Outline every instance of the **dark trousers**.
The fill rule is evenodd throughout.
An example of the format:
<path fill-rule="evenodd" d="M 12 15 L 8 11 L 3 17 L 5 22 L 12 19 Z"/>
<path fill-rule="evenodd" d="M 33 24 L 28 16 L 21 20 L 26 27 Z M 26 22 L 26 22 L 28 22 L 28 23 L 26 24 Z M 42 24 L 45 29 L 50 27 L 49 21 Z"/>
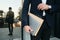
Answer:
<path fill-rule="evenodd" d="M 55 16 L 55 25 L 54 32 L 54 36 L 60 38 L 60 13 L 56 13 Z"/>
<path fill-rule="evenodd" d="M 50 38 L 51 31 L 51 27 L 49 27 L 46 21 L 47 20 L 45 20 L 42 26 L 37 35 L 38 36 L 32 36 L 31 34 L 31 40 L 41 40 L 39 39 L 44 40 L 49 40 Z"/>
<path fill-rule="evenodd" d="M 9 31 L 10 34 L 14 33 L 13 32 L 13 23 L 8 23 Z"/>

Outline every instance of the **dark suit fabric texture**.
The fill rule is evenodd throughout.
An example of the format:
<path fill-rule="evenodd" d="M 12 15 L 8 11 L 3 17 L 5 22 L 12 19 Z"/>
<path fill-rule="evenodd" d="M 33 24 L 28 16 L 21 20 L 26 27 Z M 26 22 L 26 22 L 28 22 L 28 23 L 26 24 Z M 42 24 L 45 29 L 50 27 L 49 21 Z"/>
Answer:
<path fill-rule="evenodd" d="M 54 36 L 58 38 L 60 38 L 60 12 L 59 12 L 55 14 L 55 23 L 54 32 Z"/>
<path fill-rule="evenodd" d="M 57 0 L 58 11 L 55 15 L 55 23 L 54 32 L 54 36 L 58 38 L 60 38 L 60 0 Z"/>
<path fill-rule="evenodd" d="M 42 3 L 42 0 L 24 0 L 23 9 L 22 9 L 22 27 L 24 27 L 25 25 L 29 25 L 29 18 L 28 18 L 29 4 L 31 4 L 30 12 L 37 16 L 43 18 L 45 20 L 40 31 L 39 31 L 38 35 L 36 37 L 33 36 L 31 37 L 32 40 L 35 40 L 35 38 L 36 38 L 36 40 L 40 40 L 40 38 L 41 38 L 42 40 L 49 40 L 49 37 L 50 37 L 50 31 L 51 31 L 51 27 L 53 27 L 54 26 L 54 13 L 56 13 L 58 8 L 57 8 L 57 3 L 56 0 L 47 0 L 47 3 L 46 4 L 51 5 L 52 7 L 51 9 L 45 10 L 46 16 L 45 17 L 43 16 L 43 11 L 42 10 L 39 10 L 37 9 L 38 4 Z M 42 35 L 42 36 L 39 36 Z M 39 38 L 39 37 L 41 37 Z"/>

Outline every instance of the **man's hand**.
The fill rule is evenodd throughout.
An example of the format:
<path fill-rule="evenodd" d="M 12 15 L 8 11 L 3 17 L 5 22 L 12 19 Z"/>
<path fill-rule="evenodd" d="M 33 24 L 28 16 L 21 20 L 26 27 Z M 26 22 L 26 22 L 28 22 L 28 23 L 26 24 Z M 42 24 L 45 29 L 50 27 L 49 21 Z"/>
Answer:
<path fill-rule="evenodd" d="M 31 33 L 29 32 L 34 31 L 29 27 L 31 26 L 26 25 L 28 26 L 24 26 L 25 31 Z"/>
<path fill-rule="evenodd" d="M 36 7 L 40 10 L 48 10 L 49 9 L 49 5 L 42 3 L 41 3 Z"/>

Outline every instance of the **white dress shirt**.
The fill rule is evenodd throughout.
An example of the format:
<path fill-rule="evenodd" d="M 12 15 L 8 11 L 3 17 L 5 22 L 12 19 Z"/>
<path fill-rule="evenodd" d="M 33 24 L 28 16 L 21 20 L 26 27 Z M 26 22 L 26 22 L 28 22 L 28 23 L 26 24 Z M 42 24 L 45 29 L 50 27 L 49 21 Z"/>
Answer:
<path fill-rule="evenodd" d="M 46 4 L 47 0 L 42 0 L 42 3 Z M 43 12 L 43 16 L 47 15 L 46 14 L 44 10 Z"/>

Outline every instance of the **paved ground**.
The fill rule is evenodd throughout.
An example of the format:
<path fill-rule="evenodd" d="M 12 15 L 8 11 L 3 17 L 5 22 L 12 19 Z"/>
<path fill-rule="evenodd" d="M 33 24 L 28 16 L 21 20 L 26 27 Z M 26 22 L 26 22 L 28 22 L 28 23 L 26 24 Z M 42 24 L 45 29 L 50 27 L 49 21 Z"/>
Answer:
<path fill-rule="evenodd" d="M 49 40 L 60 40 L 59 38 L 54 37 Z"/>
<path fill-rule="evenodd" d="M 19 27 L 15 27 L 17 28 L 14 28 L 13 36 L 8 36 L 8 28 L 0 28 L 0 40 L 21 40 L 21 28 Z M 52 40 L 60 40 L 60 39 L 56 38 L 57 37 L 53 37 L 49 39 Z"/>
<path fill-rule="evenodd" d="M 0 40 L 13 40 L 17 39 L 21 40 L 21 35 L 20 31 L 21 31 L 20 27 L 15 27 L 17 28 L 14 28 L 13 32 L 14 30 L 13 35 L 14 36 L 9 36 L 8 33 L 9 33 L 8 30 L 9 32 L 8 28 L 0 28 Z"/>

